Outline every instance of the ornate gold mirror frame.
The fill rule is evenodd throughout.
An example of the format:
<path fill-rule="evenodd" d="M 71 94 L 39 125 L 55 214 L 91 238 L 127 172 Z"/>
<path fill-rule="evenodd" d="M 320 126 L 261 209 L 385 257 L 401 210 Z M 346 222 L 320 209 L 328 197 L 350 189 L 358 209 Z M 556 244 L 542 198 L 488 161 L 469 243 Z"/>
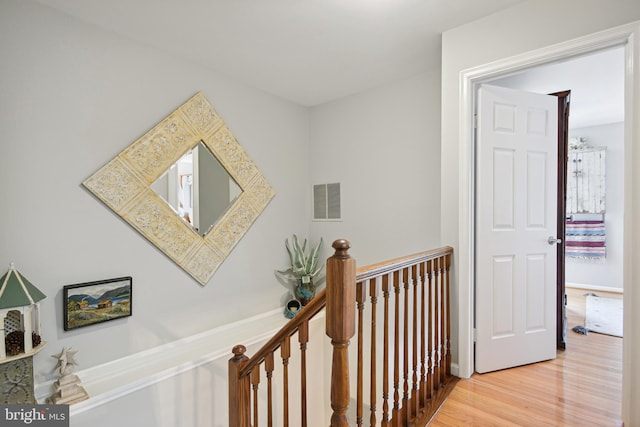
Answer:
<path fill-rule="evenodd" d="M 204 286 L 275 195 L 275 191 L 202 93 L 198 93 L 119 154 L 84 182 L 85 187 L 196 280 Z M 173 165 L 184 154 L 201 142 L 213 153 L 241 189 L 241 193 L 208 233 L 203 238 L 190 226 L 151 188 L 151 184 Z"/>

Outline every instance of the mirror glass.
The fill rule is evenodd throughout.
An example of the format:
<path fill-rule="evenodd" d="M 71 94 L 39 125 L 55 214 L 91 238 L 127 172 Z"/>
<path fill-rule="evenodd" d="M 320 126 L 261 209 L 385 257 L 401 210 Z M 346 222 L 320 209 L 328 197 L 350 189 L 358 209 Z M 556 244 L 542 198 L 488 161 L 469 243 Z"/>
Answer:
<path fill-rule="evenodd" d="M 194 229 L 200 236 L 205 236 L 233 203 L 242 191 L 238 185 L 201 140 L 196 146 L 185 154 L 151 185 L 152 189 L 170 205 L 177 215 Z"/>

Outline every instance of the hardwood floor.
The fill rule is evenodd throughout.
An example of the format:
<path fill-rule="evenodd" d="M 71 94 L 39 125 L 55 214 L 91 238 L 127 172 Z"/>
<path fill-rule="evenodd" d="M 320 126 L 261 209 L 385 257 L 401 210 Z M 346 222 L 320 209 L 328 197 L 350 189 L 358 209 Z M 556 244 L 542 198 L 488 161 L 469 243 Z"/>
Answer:
<path fill-rule="evenodd" d="M 622 338 L 594 333 L 582 335 L 570 330 L 576 325 L 584 325 L 585 299 L 585 290 L 567 288 L 568 301 L 567 312 L 569 326 L 566 351 L 559 351 L 555 360 L 520 367 L 486 374 L 475 374 L 469 379 L 461 379 L 429 425 L 430 427 L 451 426 L 572 426 L 580 427 L 593 426 L 621 426 Z M 621 294 L 610 294 L 597 291 L 598 296 L 622 298 Z"/>

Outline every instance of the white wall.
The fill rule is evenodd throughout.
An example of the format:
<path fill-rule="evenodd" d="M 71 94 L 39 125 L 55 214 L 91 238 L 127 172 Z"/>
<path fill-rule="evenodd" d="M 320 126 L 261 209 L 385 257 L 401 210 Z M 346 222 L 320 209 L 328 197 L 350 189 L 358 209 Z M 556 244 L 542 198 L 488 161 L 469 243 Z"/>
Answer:
<path fill-rule="evenodd" d="M 310 207 L 312 185 L 339 182 L 341 186 L 342 220 L 338 222 L 311 222 L 311 238 L 314 243 L 321 237 L 325 240 L 323 257 L 332 256 L 331 244 L 335 239 L 346 238 L 353 244 L 350 253 L 359 267 L 440 246 L 439 226 L 440 168 L 439 148 L 440 144 L 440 75 L 438 69 L 312 108 L 311 115 L 310 182 L 308 186 L 308 202 Z M 331 352 L 328 348 L 325 357 L 325 389 L 330 390 Z M 351 366 L 351 376 L 355 379 L 355 366 Z M 356 346 L 353 342 L 350 348 L 353 357 Z M 351 363 L 357 358 L 350 357 Z"/>
<path fill-rule="evenodd" d="M 459 144 L 461 127 L 460 82 L 461 72 L 501 59 L 520 54 L 626 23 L 640 18 L 640 4 L 635 0 L 621 0 L 613 3 L 605 0 L 567 0 L 561 2 L 550 0 L 524 2 L 504 11 L 443 33 L 442 78 L 442 214 L 442 242 L 455 246 L 456 254 L 454 261 L 454 297 L 459 301 L 461 309 L 459 313 L 452 310 L 452 315 L 461 323 L 454 325 L 455 336 L 461 338 L 453 350 L 453 355 L 460 364 L 461 375 L 469 375 L 471 345 L 469 341 L 472 310 L 469 285 L 468 281 L 460 282 L 461 266 L 467 269 L 470 262 L 468 248 L 461 249 L 460 242 L 468 237 L 459 234 L 459 228 L 464 228 L 460 220 L 469 220 L 461 209 L 464 195 L 459 190 L 468 186 L 468 182 L 460 181 L 468 172 L 460 168 L 461 153 Z M 640 337 L 636 333 L 633 337 L 625 335 L 625 367 L 627 375 L 624 400 L 625 420 L 628 425 L 640 424 L 640 409 L 628 403 L 639 400 L 631 395 L 630 381 L 640 382 L 640 370 L 634 360 L 640 360 L 637 355 L 640 350 L 638 340 L 633 345 L 633 340 Z M 626 193 L 625 198 L 630 207 L 626 214 L 638 212 L 637 202 L 633 204 Z M 626 282 L 640 274 L 636 266 L 625 275 Z M 624 248 L 627 261 L 638 244 L 629 245 Z M 635 171 L 631 180 L 634 185 L 640 185 L 640 175 Z M 634 304 L 640 305 L 640 299 L 631 297 L 625 288 L 625 295 Z M 638 227 L 629 238 L 639 240 Z M 637 124 L 627 127 L 637 133 Z M 635 162 L 639 161 L 636 149 Z"/>
<path fill-rule="evenodd" d="M 623 232 L 624 206 L 624 186 L 624 123 L 615 123 L 613 124 L 575 129 L 570 130 L 569 137 L 586 137 L 588 145 L 597 146 L 606 146 L 606 212 L 605 217 L 606 239 L 606 260 L 602 263 L 583 262 L 567 257 L 566 262 L 566 282 L 577 285 L 588 285 L 586 287 L 623 289 L 623 250 L 624 236 Z"/>
<path fill-rule="evenodd" d="M 5 0 L 0 5 L 0 47 L 2 74 L 0 81 L 0 127 L 3 131 L 0 192 L 8 208 L 2 210 L 0 261 L 11 262 L 49 297 L 42 304 L 43 338 L 49 342 L 44 351 L 35 358 L 36 382 L 52 379 L 55 360 L 49 357 L 65 346 L 77 350 L 80 371 L 105 364 L 240 319 L 281 307 L 287 290 L 274 279 L 273 270 L 287 266 L 284 239 L 293 233 L 326 238 L 325 255 L 329 257 L 331 241 L 344 236 L 352 241 L 358 266 L 440 246 L 440 154 L 440 73 L 436 70 L 309 110 L 245 86 L 185 60 L 113 34 L 27 0 Z M 202 90 L 277 191 L 275 198 L 206 286 L 202 287 L 81 187 L 81 182 L 198 91 Z M 72 418 L 75 425 L 100 425 L 102 416 L 112 424 L 115 413 L 125 425 L 133 420 L 141 425 L 188 425 L 226 425 L 226 363 L 224 359 L 172 377 Z M 124 275 L 133 275 L 133 317 L 64 333 L 62 329 L 62 286 Z M 310 224 L 311 184 L 336 181 L 343 183 L 343 222 Z"/>
<path fill-rule="evenodd" d="M 51 377 L 55 361 L 50 356 L 66 346 L 77 350 L 81 370 L 223 324 L 280 307 L 286 290 L 272 274 L 288 262 L 283 242 L 292 232 L 308 232 L 308 110 L 243 85 L 194 64 L 118 36 L 26 0 L 3 0 L 0 4 L 0 125 L 2 140 L 0 193 L 3 201 L 0 224 L 0 261 L 7 269 L 10 262 L 48 296 L 42 303 L 42 336 L 49 344 L 35 359 L 36 379 Z M 205 288 L 201 286 L 83 188 L 81 183 L 118 153 L 197 92 L 202 90 L 278 193 Z M 133 275 L 133 317 L 67 332 L 62 329 L 62 286 L 69 284 L 122 276 Z"/>
<path fill-rule="evenodd" d="M 81 402 L 71 407 L 71 426 L 107 427 L 117 425 L 128 427 L 228 427 L 228 356 L 218 354 L 204 362 L 196 358 L 186 363 L 196 365 L 172 375 L 171 368 L 160 376 L 162 380 L 145 387 L 128 386 L 126 392 L 117 390 L 113 399 L 103 404 L 93 407 L 91 401 Z M 312 425 L 328 425 L 327 410 L 331 408 L 323 401 L 330 394 L 322 387 L 317 387 L 330 374 L 324 370 L 323 359 L 331 346 L 325 338 L 325 318 L 321 314 L 309 322 L 309 341 L 306 356 L 308 374 L 307 381 L 315 386 L 307 389 L 307 415 Z M 292 425 L 298 425 L 301 416 L 300 399 L 300 381 L 296 381 L 301 368 L 301 358 L 296 334 L 291 339 L 291 356 L 288 361 L 289 379 L 289 420 Z M 273 390 L 274 425 L 283 425 L 283 363 L 280 352 L 274 353 Z M 266 416 L 268 385 L 262 364 L 262 374 L 258 389 L 258 399 L 260 411 L 260 425 L 267 425 Z M 261 339 L 247 344 L 247 354 L 253 354 L 261 348 L 271 336 L 265 336 Z M 252 319 L 241 326 L 251 329 L 257 325 Z M 273 319 L 263 318 L 266 323 L 273 324 Z M 86 382 L 88 392 L 93 384 Z M 156 354 L 155 358 L 162 357 Z"/>
<path fill-rule="evenodd" d="M 440 172 L 439 143 L 440 119 L 440 76 L 439 69 L 313 108 L 311 112 L 311 184 L 341 182 L 342 222 L 313 222 L 311 228 L 314 238 L 322 236 L 329 247 L 336 238 L 347 238 L 352 244 L 351 254 L 359 267 L 440 246 L 439 224 Z"/>

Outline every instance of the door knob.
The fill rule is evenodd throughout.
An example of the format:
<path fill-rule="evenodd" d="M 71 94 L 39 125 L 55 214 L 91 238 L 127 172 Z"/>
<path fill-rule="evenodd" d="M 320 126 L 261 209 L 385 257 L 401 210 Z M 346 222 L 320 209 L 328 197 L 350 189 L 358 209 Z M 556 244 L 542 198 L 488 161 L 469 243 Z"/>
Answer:
<path fill-rule="evenodd" d="M 562 239 L 557 238 L 553 236 L 549 236 L 548 240 L 547 241 L 549 245 L 553 245 L 560 244 L 562 243 Z"/>

